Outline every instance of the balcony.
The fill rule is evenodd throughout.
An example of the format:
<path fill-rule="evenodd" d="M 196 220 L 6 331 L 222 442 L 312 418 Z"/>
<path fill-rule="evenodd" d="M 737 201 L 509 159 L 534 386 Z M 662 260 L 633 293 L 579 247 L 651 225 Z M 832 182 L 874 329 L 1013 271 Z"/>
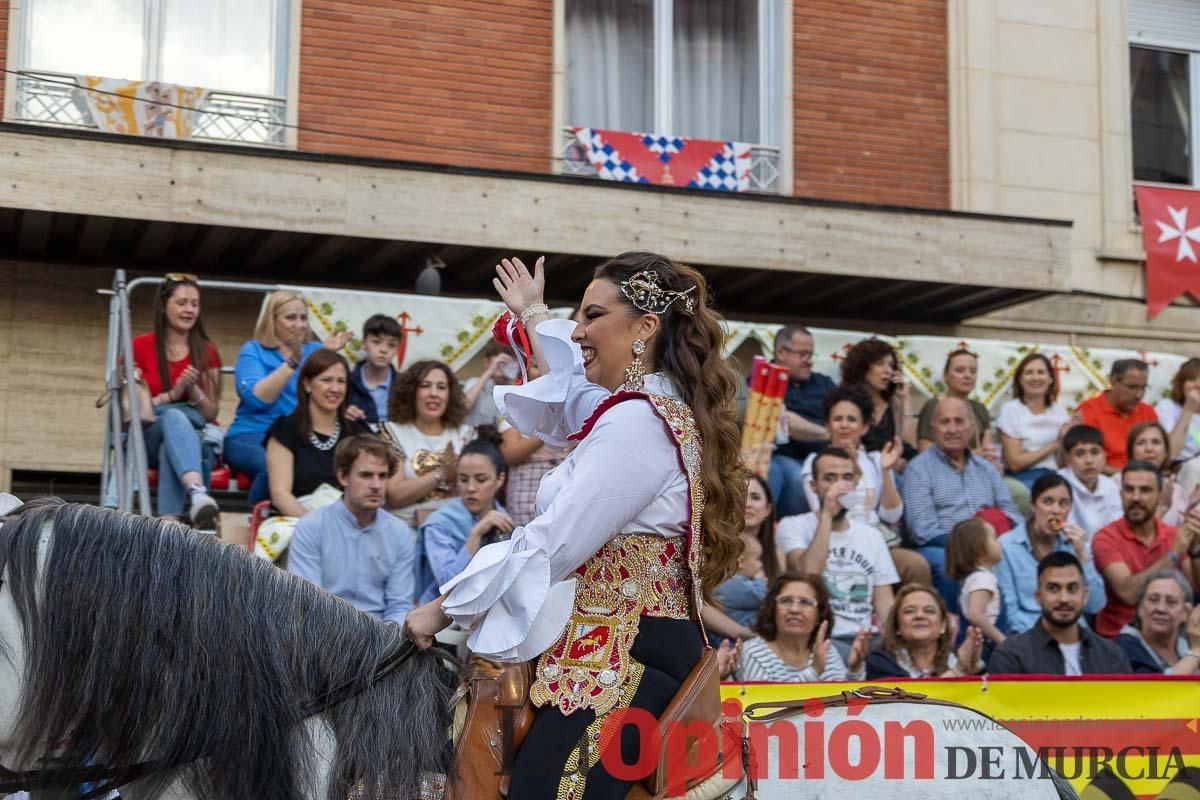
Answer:
<path fill-rule="evenodd" d="M 286 147 L 286 101 L 279 97 L 211 91 L 193 118 L 191 138 L 196 140 L 280 148 Z M 77 76 L 59 73 L 22 71 L 16 78 L 15 107 L 14 121 L 56 127 L 99 130 L 87 103 L 84 88 L 79 85 Z"/>
<path fill-rule="evenodd" d="M 751 162 L 748 176 L 750 185 L 746 192 L 765 194 L 780 194 L 785 191 L 782 185 L 780 164 L 781 152 L 778 147 L 763 145 L 751 145 Z M 572 127 L 563 128 L 560 152 L 562 174 L 588 178 L 599 179 L 596 170 L 588 160 L 583 146 L 579 142 Z"/>

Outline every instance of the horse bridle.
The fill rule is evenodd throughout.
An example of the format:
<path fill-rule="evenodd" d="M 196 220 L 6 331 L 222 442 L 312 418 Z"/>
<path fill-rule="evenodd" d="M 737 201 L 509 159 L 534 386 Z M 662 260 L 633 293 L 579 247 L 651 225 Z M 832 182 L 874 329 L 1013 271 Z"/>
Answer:
<path fill-rule="evenodd" d="M 15 772 L 0 764 L 0 795 L 46 787 L 94 783 L 94 787 L 80 796 L 78 800 L 93 800 L 107 795 L 121 786 L 164 770 L 182 767 L 204 757 L 202 755 L 186 760 L 156 759 L 126 766 L 110 767 L 98 765 L 46 768 Z M 325 712 L 393 672 L 419 650 L 411 640 L 405 639 L 397 649 L 381 661 L 369 681 L 362 685 L 357 681 L 349 681 L 327 691 L 299 707 L 297 722 Z M 3 585 L 11 538 L 26 506 L 22 506 L 8 515 L 0 529 L 0 589 Z"/>

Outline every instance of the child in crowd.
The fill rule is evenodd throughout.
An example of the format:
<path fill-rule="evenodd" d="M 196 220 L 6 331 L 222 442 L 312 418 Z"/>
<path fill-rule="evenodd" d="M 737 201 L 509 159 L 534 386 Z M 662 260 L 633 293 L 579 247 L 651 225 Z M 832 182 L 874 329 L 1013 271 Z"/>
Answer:
<path fill-rule="evenodd" d="M 736 573 L 718 587 L 714 593 L 723 606 L 723 613 L 739 624 L 751 630 L 754 626 L 767 593 L 767 581 L 764 575 L 763 550 L 761 542 L 754 536 L 742 535 L 743 551 L 738 560 Z M 710 642 L 714 639 L 719 643 L 722 637 L 710 635 Z"/>
<path fill-rule="evenodd" d="M 388 405 L 391 386 L 398 372 L 394 363 L 396 355 L 403 338 L 403 330 L 397 319 L 384 314 L 375 314 L 365 321 L 362 333 L 363 360 L 354 368 L 350 378 L 349 404 L 363 413 L 362 419 L 374 429 L 380 423 L 388 420 Z"/>
<path fill-rule="evenodd" d="M 992 568 L 1001 561 L 1002 551 L 995 530 L 990 524 L 978 518 L 972 518 L 956 524 L 946 542 L 946 574 L 962 582 L 958 605 L 968 624 L 980 629 L 986 642 L 993 646 L 1002 642 L 1006 637 L 997 625 L 1001 609 L 1000 588 Z"/>
<path fill-rule="evenodd" d="M 1066 456 L 1066 464 L 1058 473 L 1071 484 L 1073 500 L 1069 519 L 1085 531 L 1089 542 L 1097 530 L 1124 516 L 1119 487 L 1112 478 L 1103 474 L 1106 461 L 1103 433 L 1098 429 L 1088 425 L 1075 425 L 1067 431 L 1063 439 L 1063 446 Z"/>

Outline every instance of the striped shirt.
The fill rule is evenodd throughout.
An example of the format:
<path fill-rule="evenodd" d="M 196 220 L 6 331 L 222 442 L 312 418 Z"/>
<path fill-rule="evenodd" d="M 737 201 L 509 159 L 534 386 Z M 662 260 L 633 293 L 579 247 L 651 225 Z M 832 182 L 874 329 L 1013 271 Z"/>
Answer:
<path fill-rule="evenodd" d="M 910 462 L 905 471 L 902 491 L 907 529 L 916 545 L 940 544 L 957 523 L 972 518 L 981 508 L 998 507 L 1016 526 L 1023 521 L 999 473 L 992 464 L 966 450 L 964 468 L 960 471 L 937 445 L 933 445 Z"/>
<path fill-rule="evenodd" d="M 847 678 L 846 667 L 836 648 L 830 645 L 824 671 L 818 675 L 811 661 L 801 669 L 786 663 L 772 650 L 764 639 L 756 637 L 742 642 L 740 660 L 735 675 L 736 680 L 746 682 L 777 682 L 784 683 L 807 682 L 841 681 Z"/>

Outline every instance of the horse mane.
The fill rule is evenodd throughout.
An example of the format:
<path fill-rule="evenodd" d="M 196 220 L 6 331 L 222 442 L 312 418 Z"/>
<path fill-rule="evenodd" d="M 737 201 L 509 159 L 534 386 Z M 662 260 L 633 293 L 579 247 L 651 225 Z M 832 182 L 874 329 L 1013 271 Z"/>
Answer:
<path fill-rule="evenodd" d="M 152 797 L 177 777 L 201 800 L 240 798 L 298 800 L 314 765 L 312 742 L 305 736 L 298 708 L 349 683 L 361 690 L 322 714 L 337 740 L 328 798 L 344 800 L 356 785 L 362 798 L 416 798 L 423 778 L 452 772 L 448 701 L 454 683 L 432 653 L 420 651 L 387 676 L 375 681 L 375 668 L 402 646 L 401 633 L 311 584 L 232 546 L 174 523 L 89 506 L 52 501 L 27 505 L 7 544 L 7 577 L 24 633 L 27 660 L 14 737 L 19 764 L 31 764 L 51 754 L 57 766 L 126 766 L 155 759 L 188 766 L 154 775 L 138 785 Z M 39 572 L 38 541 L 49 525 L 53 536 Z"/>

